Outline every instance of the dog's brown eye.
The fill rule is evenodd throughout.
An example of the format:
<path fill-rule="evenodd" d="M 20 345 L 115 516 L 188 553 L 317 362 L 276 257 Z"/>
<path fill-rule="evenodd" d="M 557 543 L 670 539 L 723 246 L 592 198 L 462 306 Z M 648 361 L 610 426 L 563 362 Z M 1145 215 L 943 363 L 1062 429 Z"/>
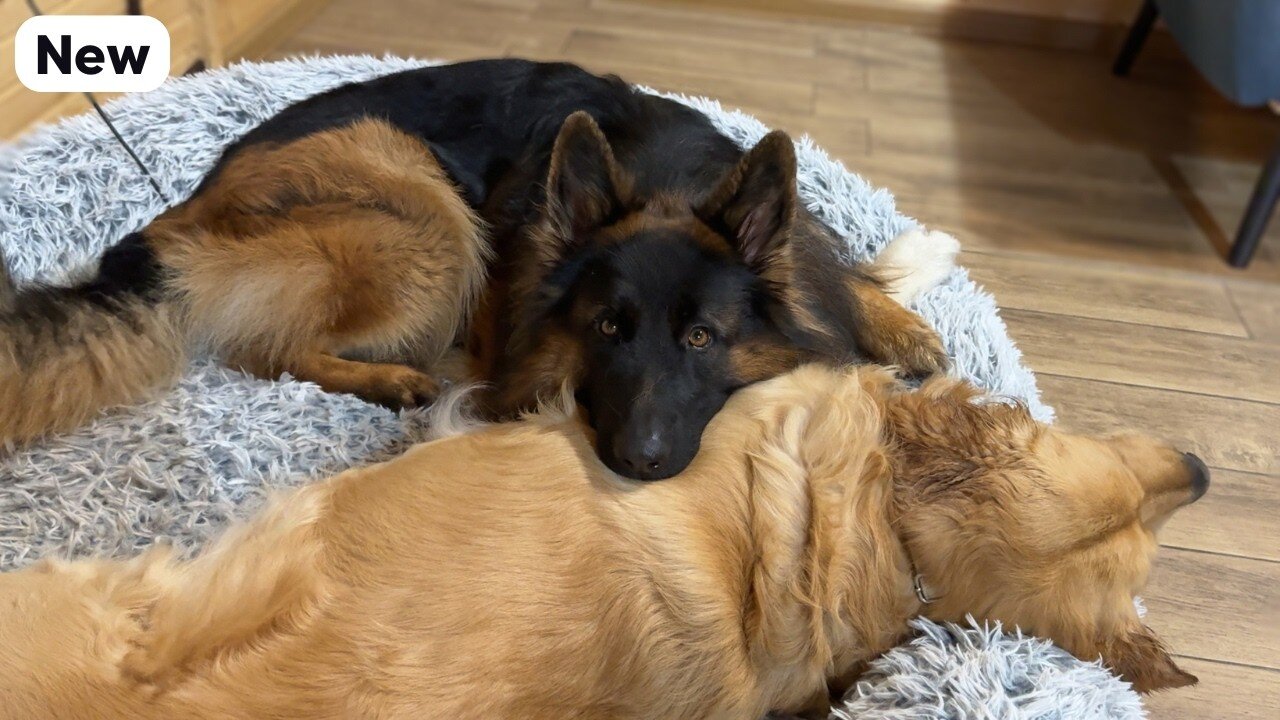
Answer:
<path fill-rule="evenodd" d="M 598 322 L 598 330 L 603 336 L 612 338 L 618 334 L 618 326 L 614 321 L 608 318 L 604 318 Z"/>
<path fill-rule="evenodd" d="M 692 347 L 701 349 L 706 347 L 710 344 L 712 337 L 710 332 L 707 328 L 699 326 L 692 329 L 688 334 L 687 341 Z"/>

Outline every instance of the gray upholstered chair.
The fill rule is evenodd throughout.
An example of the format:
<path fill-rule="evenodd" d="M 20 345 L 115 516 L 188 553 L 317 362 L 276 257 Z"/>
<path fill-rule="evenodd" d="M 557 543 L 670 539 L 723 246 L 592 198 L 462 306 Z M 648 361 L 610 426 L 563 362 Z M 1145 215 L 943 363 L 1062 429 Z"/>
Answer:
<path fill-rule="evenodd" d="M 1280 100 L 1280 0 L 1145 0 L 1115 63 L 1114 71 L 1118 76 L 1127 74 L 1157 18 L 1161 16 L 1181 48 L 1204 76 L 1223 94 L 1241 105 L 1256 106 Z M 1280 196 L 1280 147 L 1279 143 L 1265 166 L 1237 233 L 1229 258 L 1233 265 L 1243 267 L 1250 261 Z"/>

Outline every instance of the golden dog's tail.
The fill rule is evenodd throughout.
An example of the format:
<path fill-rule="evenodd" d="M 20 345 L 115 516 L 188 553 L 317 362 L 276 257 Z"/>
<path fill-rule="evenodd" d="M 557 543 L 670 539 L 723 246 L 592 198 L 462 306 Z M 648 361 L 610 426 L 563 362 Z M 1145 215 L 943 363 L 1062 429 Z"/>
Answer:
<path fill-rule="evenodd" d="M 95 278 L 71 287 L 36 286 L 16 289 L 6 269 L 0 271 L 0 446 L 24 443 L 49 432 L 67 430 L 87 421 L 104 408 L 137 400 L 152 391 L 172 384 L 185 362 L 187 341 L 176 305 L 163 290 L 163 271 L 141 233 L 134 233 L 106 252 Z"/>

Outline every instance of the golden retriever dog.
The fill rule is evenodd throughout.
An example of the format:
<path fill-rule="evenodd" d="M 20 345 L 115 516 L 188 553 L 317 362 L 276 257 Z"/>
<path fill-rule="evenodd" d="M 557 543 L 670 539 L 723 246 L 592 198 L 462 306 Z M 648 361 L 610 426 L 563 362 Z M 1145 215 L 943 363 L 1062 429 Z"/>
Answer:
<path fill-rule="evenodd" d="M 874 657 L 905 639 L 910 617 L 995 619 L 1051 639 L 1084 660 L 1099 658 L 1142 692 L 1196 682 L 1178 668 L 1134 610 L 1157 547 L 1155 533 L 1174 511 L 1204 494 L 1209 476 L 1200 460 L 1142 436 L 1084 437 L 1035 423 L 1021 407 L 986 401 L 969 385 L 940 378 L 910 392 L 883 370 L 808 366 L 738 392 L 710 425 L 704 448 L 686 471 L 666 482 L 643 484 L 620 479 L 597 459 L 583 423 L 564 410 L 480 428 L 418 446 L 397 459 L 289 492 L 189 562 L 158 549 L 131 560 L 51 561 L 0 576 L 0 717 L 16 719 L 553 718 L 758 718 L 768 711 L 821 713 L 828 707 L 829 689 L 848 682 Z"/>

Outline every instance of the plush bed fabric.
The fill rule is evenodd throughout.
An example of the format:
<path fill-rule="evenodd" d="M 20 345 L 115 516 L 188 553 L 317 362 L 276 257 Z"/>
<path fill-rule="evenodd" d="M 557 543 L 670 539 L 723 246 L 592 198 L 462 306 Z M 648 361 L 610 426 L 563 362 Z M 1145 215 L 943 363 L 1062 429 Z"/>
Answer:
<path fill-rule="evenodd" d="M 113 411 L 85 427 L 0 458 L 0 570 L 21 567 L 44 555 L 125 554 L 162 537 L 190 549 L 256 505 L 268 489 L 292 485 L 393 456 L 426 435 L 425 420 L 416 412 L 398 414 L 300 382 L 257 380 L 198 359 L 176 388 L 146 403 Z M 851 695 L 840 717 L 957 718 L 1005 717 L 1068 718 L 1141 716 L 1136 695 L 1099 666 L 1081 663 L 1046 644 L 990 629 L 939 626 L 921 621 L 918 640 L 885 656 Z M 166 206 L 96 116 L 84 115 L 41 130 L 0 152 L 0 245 L 16 281 L 64 281 L 90 268 L 104 247 L 144 225 Z M 186 198 L 226 145 L 287 104 L 337 85 L 419 65 L 426 61 L 363 56 L 318 58 L 235 66 L 169 82 L 156 91 L 111 102 L 108 110 L 172 202 Z M 959 271 L 918 300 L 917 308 L 942 333 L 959 374 L 996 393 L 1025 402 L 1039 419 L 1052 419 L 999 316 L 993 299 Z M 896 213 L 891 194 L 871 187 L 804 138 L 798 142 L 801 197 L 817 214 L 848 239 L 848 258 L 867 258 L 916 221 Z M 767 132 L 760 122 L 705 98 L 676 98 L 706 112 L 724 132 L 745 146 Z"/>

